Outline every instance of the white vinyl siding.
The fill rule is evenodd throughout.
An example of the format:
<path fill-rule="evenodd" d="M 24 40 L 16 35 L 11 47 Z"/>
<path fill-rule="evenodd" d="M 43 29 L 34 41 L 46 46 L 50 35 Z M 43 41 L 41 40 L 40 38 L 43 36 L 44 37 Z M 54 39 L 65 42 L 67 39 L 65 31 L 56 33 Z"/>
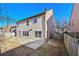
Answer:
<path fill-rule="evenodd" d="M 37 23 L 37 18 L 34 18 L 33 20 L 33 24 L 36 23 Z"/>

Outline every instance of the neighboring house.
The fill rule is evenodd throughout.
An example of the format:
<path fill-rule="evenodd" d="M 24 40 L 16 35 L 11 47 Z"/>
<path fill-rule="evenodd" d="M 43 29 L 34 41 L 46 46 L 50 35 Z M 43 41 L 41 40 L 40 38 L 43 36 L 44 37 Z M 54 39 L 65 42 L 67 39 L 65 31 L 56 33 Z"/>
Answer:
<path fill-rule="evenodd" d="M 0 30 L 0 35 L 1 37 L 4 33 L 3 27 L 1 27 Z"/>
<path fill-rule="evenodd" d="M 51 33 L 54 33 L 55 30 L 53 18 L 53 11 L 52 10 L 48 10 L 44 12 L 33 16 L 22 20 L 17 22 L 17 36 L 22 37 L 27 37 L 29 39 L 45 39 L 50 38 Z"/>
<path fill-rule="evenodd" d="M 71 32 L 70 25 L 66 25 L 64 28 L 64 32 Z"/>
<path fill-rule="evenodd" d="M 1 26 L 0 31 L 0 33 L 3 32 L 3 28 Z"/>
<path fill-rule="evenodd" d="M 74 4 L 72 11 L 70 22 L 70 26 L 71 32 L 79 32 L 79 4 Z"/>
<path fill-rule="evenodd" d="M 16 26 L 14 25 L 9 25 L 5 27 L 4 26 L 5 36 L 11 37 L 14 36 L 16 36 Z"/>
<path fill-rule="evenodd" d="M 5 32 L 12 33 L 10 32 L 15 32 L 16 26 L 8 26 L 4 28 L 5 30 Z"/>

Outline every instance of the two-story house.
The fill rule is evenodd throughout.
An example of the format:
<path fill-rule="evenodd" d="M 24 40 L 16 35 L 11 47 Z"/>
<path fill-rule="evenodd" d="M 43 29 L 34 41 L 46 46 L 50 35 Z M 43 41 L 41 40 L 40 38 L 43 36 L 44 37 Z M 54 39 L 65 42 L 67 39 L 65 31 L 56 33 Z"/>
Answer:
<path fill-rule="evenodd" d="M 50 38 L 51 33 L 54 33 L 55 31 L 54 23 L 53 18 L 53 10 L 48 10 L 46 11 L 41 13 L 30 17 L 17 22 L 17 36 L 22 37 L 24 38 L 25 36 L 28 40 L 33 39 L 34 40 L 35 39 L 39 39 L 37 40 L 41 39 L 45 39 Z"/>

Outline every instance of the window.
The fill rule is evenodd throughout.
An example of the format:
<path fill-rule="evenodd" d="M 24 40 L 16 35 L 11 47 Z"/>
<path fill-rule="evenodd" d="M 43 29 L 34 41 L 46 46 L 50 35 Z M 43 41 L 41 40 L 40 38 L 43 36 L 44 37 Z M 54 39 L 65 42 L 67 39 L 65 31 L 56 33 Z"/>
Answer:
<path fill-rule="evenodd" d="M 34 18 L 33 23 L 37 23 L 37 18 Z"/>
<path fill-rule="evenodd" d="M 41 38 L 41 33 L 42 35 L 41 31 L 35 31 L 35 37 L 37 37 Z"/>
<path fill-rule="evenodd" d="M 29 20 L 27 20 L 27 26 L 29 26 Z"/>
<path fill-rule="evenodd" d="M 27 31 L 23 31 L 23 36 L 29 36 L 29 32 Z"/>

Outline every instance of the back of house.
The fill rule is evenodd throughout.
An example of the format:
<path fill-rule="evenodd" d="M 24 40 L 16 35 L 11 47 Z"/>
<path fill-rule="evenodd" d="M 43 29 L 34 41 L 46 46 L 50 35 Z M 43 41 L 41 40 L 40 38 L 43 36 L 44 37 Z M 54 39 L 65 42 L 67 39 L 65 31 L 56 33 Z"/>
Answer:
<path fill-rule="evenodd" d="M 53 32 L 55 28 L 54 29 L 53 15 L 53 11 L 52 10 L 48 10 L 46 11 L 41 13 L 28 18 L 22 20 L 17 22 L 17 36 L 20 37 L 21 37 L 28 40 L 33 39 L 31 40 L 36 40 L 37 38 L 37 40 L 49 38 L 48 37 L 51 35 L 49 34 Z"/>

